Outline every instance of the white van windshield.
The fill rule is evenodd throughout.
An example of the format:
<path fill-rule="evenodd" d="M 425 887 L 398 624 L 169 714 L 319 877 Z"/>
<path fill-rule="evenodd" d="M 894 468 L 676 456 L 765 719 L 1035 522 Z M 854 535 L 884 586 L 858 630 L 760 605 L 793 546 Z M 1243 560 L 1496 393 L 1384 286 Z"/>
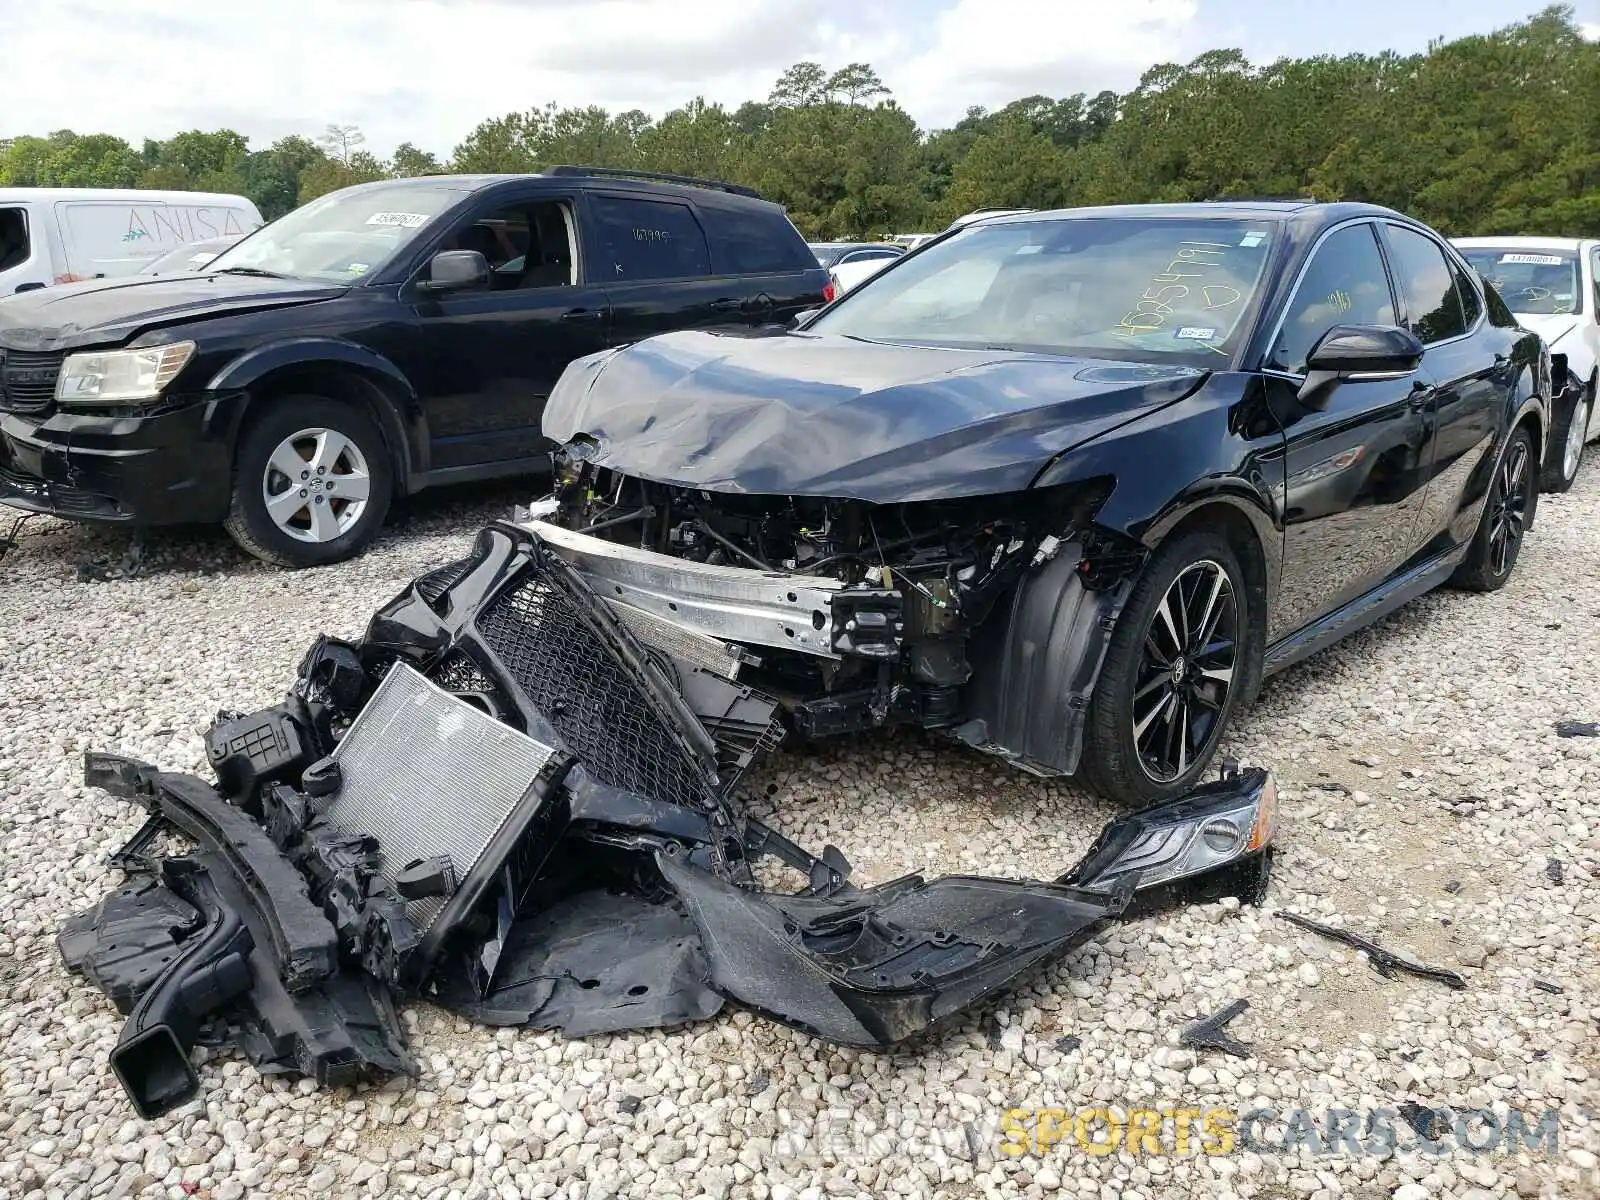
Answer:
<path fill-rule="evenodd" d="M 462 197 L 460 190 L 436 186 L 411 186 L 374 189 L 346 190 L 321 197 L 266 226 L 209 264 L 207 272 L 255 274 L 349 284 L 377 271 L 415 240 L 423 228 Z"/>

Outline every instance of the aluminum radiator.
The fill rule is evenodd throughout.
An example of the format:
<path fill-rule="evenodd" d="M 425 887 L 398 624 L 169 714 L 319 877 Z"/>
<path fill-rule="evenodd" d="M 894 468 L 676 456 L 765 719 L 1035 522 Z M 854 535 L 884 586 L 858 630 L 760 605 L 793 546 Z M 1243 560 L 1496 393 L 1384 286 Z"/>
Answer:
<path fill-rule="evenodd" d="M 339 743 L 334 755 L 340 765 L 342 784 L 327 818 L 345 832 L 376 837 L 383 854 L 382 876 L 388 881 L 413 861 L 447 855 L 457 880 L 465 879 L 555 751 L 439 688 L 402 662 L 393 666 Z M 432 897 L 410 901 L 406 914 L 420 931 L 427 931 L 446 899 Z"/>

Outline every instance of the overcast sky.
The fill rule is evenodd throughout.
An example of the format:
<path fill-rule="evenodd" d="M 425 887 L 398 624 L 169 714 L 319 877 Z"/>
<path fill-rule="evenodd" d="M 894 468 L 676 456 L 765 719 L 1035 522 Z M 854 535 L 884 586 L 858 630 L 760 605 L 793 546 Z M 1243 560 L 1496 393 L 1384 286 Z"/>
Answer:
<path fill-rule="evenodd" d="M 0 92 L 0 137 L 59 129 L 116 133 L 135 143 L 190 128 L 234 127 L 259 148 L 285 133 L 319 134 L 329 122 L 358 124 L 380 156 L 404 139 L 446 155 L 479 120 L 552 102 L 661 113 L 699 94 L 730 105 L 765 96 L 783 67 L 808 58 L 832 69 L 851 61 L 870 61 L 908 111 L 925 127 L 948 126 L 972 104 L 995 106 L 1022 95 L 1127 90 L 1154 61 L 1185 61 L 1206 49 L 1238 45 L 1254 60 L 1328 52 L 1422 49 L 1431 38 L 1489 31 L 1537 12 L 1538 0 L 1456 0 L 1436 8 L 1387 0 L 842 0 L 269 0 L 265 3 L 174 4 L 167 0 L 0 0 L 5 10 Z M 1579 0 L 1578 17 L 1600 34 L 1600 0 Z"/>

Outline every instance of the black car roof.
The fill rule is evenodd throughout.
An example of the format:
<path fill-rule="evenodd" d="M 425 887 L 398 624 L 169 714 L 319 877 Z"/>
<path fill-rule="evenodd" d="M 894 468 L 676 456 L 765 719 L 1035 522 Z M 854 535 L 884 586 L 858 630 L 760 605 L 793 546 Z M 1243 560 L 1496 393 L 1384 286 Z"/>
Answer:
<path fill-rule="evenodd" d="M 1168 217 L 1195 217 L 1291 221 L 1304 229 L 1315 229 L 1363 216 L 1384 218 L 1414 224 L 1419 222 L 1392 209 L 1362 202 L 1321 202 L 1313 200 L 1240 200 L 1115 205 L 1047 210 L 986 219 L 982 224 L 993 225 L 1033 221 L 1093 218 Z"/>
<path fill-rule="evenodd" d="M 658 193 L 663 191 L 692 194 L 698 203 L 730 207 L 756 206 L 766 209 L 782 207 L 746 189 L 726 190 L 737 186 L 714 180 L 693 180 L 688 177 L 612 174 L 599 171 L 592 175 L 583 173 L 581 169 L 570 169 L 561 173 L 488 173 L 431 175 L 381 180 L 355 185 L 350 190 L 380 191 L 408 187 L 434 187 L 471 194 L 541 180 L 556 184 L 573 184 Z"/>

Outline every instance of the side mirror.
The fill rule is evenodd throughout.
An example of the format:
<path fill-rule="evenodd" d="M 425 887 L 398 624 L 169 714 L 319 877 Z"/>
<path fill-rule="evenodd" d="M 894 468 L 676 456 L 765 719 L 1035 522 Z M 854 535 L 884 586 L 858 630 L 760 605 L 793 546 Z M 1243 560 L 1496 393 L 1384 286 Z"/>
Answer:
<path fill-rule="evenodd" d="M 792 316 L 787 323 L 787 329 L 793 330 L 799 327 L 822 310 L 819 308 L 804 310 Z"/>
<path fill-rule="evenodd" d="M 1425 348 L 1413 333 L 1397 326 L 1372 326 L 1338 325 L 1328 330 L 1312 349 L 1307 361 L 1306 377 L 1296 397 L 1310 408 L 1324 408 L 1333 389 L 1339 382 L 1397 380 L 1413 374 L 1421 364 Z"/>
<path fill-rule="evenodd" d="M 490 279 L 490 270 L 486 257 L 479 251 L 451 250 L 438 252 L 429 263 L 429 279 L 419 282 L 419 290 L 433 294 L 470 290 L 488 286 Z"/>

